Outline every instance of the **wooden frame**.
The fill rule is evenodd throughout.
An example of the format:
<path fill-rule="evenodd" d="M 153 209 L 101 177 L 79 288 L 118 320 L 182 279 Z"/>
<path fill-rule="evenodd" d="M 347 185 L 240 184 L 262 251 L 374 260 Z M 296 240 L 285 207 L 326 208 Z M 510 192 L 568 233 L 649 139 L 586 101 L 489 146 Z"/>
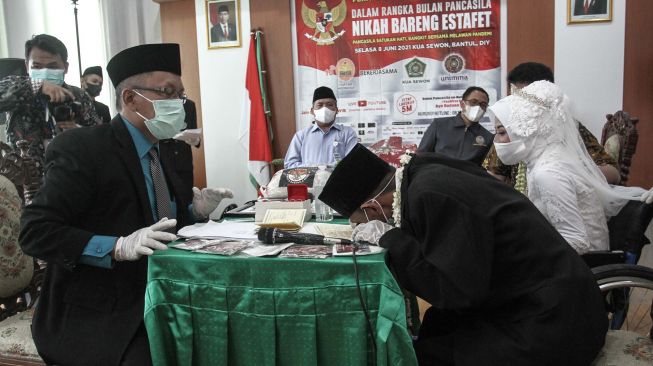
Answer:
<path fill-rule="evenodd" d="M 205 0 L 205 13 L 207 28 L 207 34 L 208 48 L 211 49 L 236 47 L 240 47 L 242 43 L 239 0 Z"/>
<path fill-rule="evenodd" d="M 567 0 L 568 4 L 567 15 L 567 24 L 595 22 L 609 22 L 612 20 L 613 8 L 613 0 Z"/>

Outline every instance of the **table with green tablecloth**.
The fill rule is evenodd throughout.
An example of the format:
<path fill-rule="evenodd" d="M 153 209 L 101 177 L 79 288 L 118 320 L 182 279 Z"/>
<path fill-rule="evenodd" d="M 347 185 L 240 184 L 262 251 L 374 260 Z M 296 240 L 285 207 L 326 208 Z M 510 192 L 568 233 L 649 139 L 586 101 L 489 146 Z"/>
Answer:
<path fill-rule="evenodd" d="M 348 366 L 373 364 L 371 343 L 356 287 L 352 257 L 317 259 L 242 257 L 230 257 L 190 252 L 171 248 L 166 251 L 159 251 L 149 259 L 144 318 L 150 341 L 153 363 L 157 365 L 344 365 Z M 357 257 L 361 290 L 371 321 L 377 348 L 376 365 L 416 365 L 416 360 L 407 328 L 404 298 L 399 287 L 385 264 L 383 254 Z"/>

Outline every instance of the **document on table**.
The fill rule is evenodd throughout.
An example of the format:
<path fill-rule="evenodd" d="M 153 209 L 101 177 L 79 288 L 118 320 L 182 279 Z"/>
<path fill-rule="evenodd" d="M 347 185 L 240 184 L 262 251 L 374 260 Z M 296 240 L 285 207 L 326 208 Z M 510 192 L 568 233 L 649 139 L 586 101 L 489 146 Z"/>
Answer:
<path fill-rule="evenodd" d="M 210 220 L 209 222 L 196 224 L 184 227 L 177 234 L 178 236 L 188 238 L 231 238 L 251 240 L 258 240 L 257 233 L 257 226 L 252 222 L 234 222 L 226 221 L 219 223 Z"/>
<path fill-rule="evenodd" d="M 268 228 L 277 228 L 289 231 L 298 231 L 303 225 L 306 214 L 306 209 L 267 209 L 263 221 L 257 224 L 261 227 Z"/>
<path fill-rule="evenodd" d="M 351 240 L 353 232 L 353 228 L 349 225 L 333 224 L 316 224 L 315 229 L 317 233 L 326 237 L 334 238 L 345 239 Z"/>

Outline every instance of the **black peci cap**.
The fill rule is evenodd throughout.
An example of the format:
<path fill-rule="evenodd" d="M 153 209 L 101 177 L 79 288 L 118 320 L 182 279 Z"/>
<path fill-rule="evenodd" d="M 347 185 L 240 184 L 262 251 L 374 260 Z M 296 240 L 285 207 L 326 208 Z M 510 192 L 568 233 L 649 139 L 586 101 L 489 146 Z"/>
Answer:
<path fill-rule="evenodd" d="M 319 199 L 345 217 L 350 217 L 365 201 L 369 199 L 382 182 L 389 174 L 394 173 L 395 169 L 361 144 L 357 144 L 346 157 L 337 164 L 324 187 Z"/>
<path fill-rule="evenodd" d="M 316 88 L 313 95 L 313 104 L 316 100 L 330 98 L 335 100 L 336 98 L 334 93 L 332 89 L 324 86 L 323 86 Z"/>
<path fill-rule="evenodd" d="M 154 71 L 163 71 L 172 73 L 181 76 L 180 48 L 178 44 L 167 43 L 161 44 L 148 44 L 132 47 L 124 50 L 115 55 L 109 62 L 106 69 L 115 88 L 124 80 L 132 76 Z"/>
<path fill-rule="evenodd" d="M 97 76 L 103 77 L 103 72 L 101 67 L 99 66 L 92 66 L 87 68 L 86 68 L 83 73 L 82 76 L 93 75 L 99 75 Z"/>

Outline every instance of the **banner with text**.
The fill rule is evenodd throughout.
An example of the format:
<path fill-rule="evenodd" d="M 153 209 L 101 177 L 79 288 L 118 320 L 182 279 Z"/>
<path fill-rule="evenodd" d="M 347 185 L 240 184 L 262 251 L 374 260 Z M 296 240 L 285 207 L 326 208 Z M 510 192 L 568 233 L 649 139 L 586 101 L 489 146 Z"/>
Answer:
<path fill-rule="evenodd" d="M 357 132 L 362 143 L 369 144 L 394 136 L 401 136 L 404 143 L 419 143 L 422 135 L 434 118 L 453 116 L 460 111 L 459 101 L 464 90 L 470 86 L 479 86 L 487 90 L 492 103 L 500 93 L 500 0 L 434 1 L 406 0 L 334 0 L 320 1 L 294 0 L 295 7 L 297 96 L 300 113 L 299 129 L 311 123 L 313 119 L 310 113 L 312 93 L 316 87 L 324 85 L 332 88 L 338 98 L 338 114 L 336 122 L 353 127 Z M 486 116 L 481 122 L 490 130 L 494 130 Z"/>

